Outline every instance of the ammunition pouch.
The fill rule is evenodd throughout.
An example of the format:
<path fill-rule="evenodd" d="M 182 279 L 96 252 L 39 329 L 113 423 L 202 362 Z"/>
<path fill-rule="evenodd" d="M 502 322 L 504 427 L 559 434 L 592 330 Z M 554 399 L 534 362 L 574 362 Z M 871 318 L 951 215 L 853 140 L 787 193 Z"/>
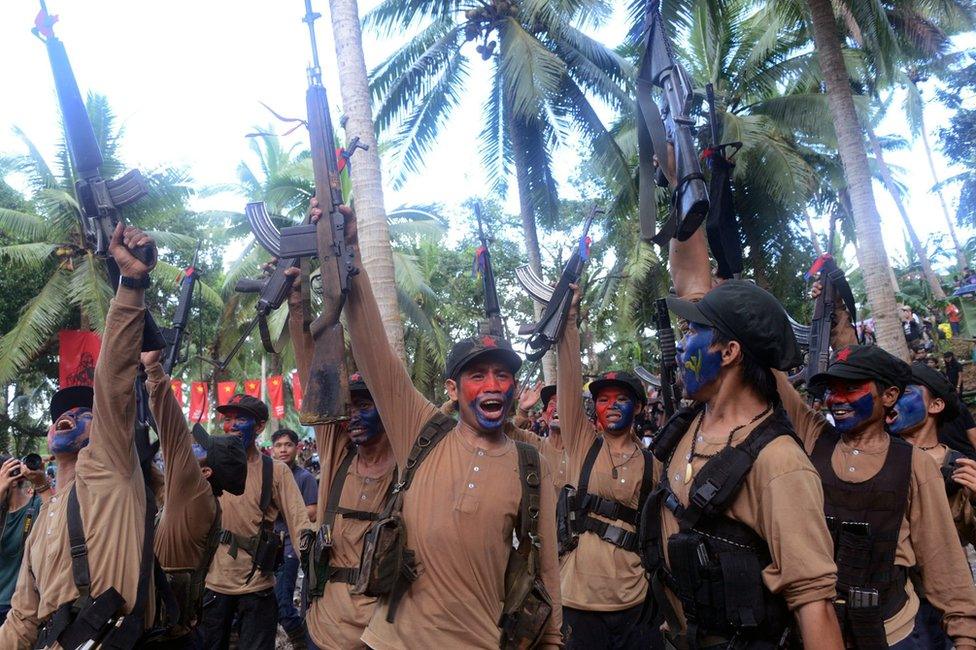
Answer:
<path fill-rule="evenodd" d="M 560 557 L 577 548 L 579 535 L 582 532 L 578 524 L 578 510 L 577 489 L 570 485 L 564 485 L 558 496 L 556 513 L 557 521 L 557 533 L 558 553 Z"/>
<path fill-rule="evenodd" d="M 110 588 L 79 608 L 77 602 L 60 606 L 41 628 L 34 649 L 45 648 L 57 643 L 66 648 L 76 648 L 90 641 L 99 642 L 116 623 L 116 617 L 125 605 L 124 599 L 115 588 Z"/>
<path fill-rule="evenodd" d="M 252 574 L 256 569 L 264 575 L 274 574 L 284 563 L 284 533 L 274 532 L 271 522 L 263 522 L 255 541 L 255 551 L 252 556 L 253 562 Z"/>
<path fill-rule="evenodd" d="M 533 647 L 538 644 L 552 613 L 552 600 L 540 578 L 528 571 L 527 563 L 520 553 L 512 551 L 506 571 L 506 595 L 501 616 L 498 624 L 501 630 L 501 638 L 500 649 L 505 650 L 513 650 Z"/>

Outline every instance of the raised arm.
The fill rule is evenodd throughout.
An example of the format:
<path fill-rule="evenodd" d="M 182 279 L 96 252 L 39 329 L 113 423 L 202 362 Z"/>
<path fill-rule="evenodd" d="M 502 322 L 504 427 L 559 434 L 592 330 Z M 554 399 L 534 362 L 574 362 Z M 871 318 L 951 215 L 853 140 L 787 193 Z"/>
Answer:
<path fill-rule="evenodd" d="M 700 229 L 683 243 L 673 238 L 670 243 L 669 256 L 670 274 L 677 296 L 688 300 L 699 299 L 713 287 L 716 281 L 712 274 L 708 254 L 704 229 Z"/>
<path fill-rule="evenodd" d="M 107 315 L 102 345 L 94 376 L 94 399 L 90 443 L 81 453 L 81 459 L 87 454 L 104 470 L 127 478 L 139 466 L 134 443 L 135 400 L 134 389 L 142 342 L 144 325 L 144 289 L 121 285 L 112 301 Z M 119 267 L 122 277 L 140 281 L 146 278 L 154 265 L 148 266 L 132 255 L 129 249 L 149 245 L 155 252 L 155 244 L 149 236 L 136 228 L 119 225 L 113 235 L 109 250 Z M 91 477 L 85 464 L 78 464 L 78 475 Z"/>
<path fill-rule="evenodd" d="M 275 473 L 279 475 L 275 483 L 275 492 L 273 496 L 286 523 L 292 542 L 296 549 L 300 546 L 296 542 L 303 539 L 302 531 L 314 531 L 314 526 L 309 519 L 304 500 L 292 473 L 288 467 L 282 463 L 275 461 Z"/>
<path fill-rule="evenodd" d="M 572 459 L 582 458 L 597 436 L 595 428 L 586 415 L 581 396 L 583 382 L 579 332 L 576 322 L 577 316 L 578 290 L 574 300 L 574 306 L 570 309 L 565 330 L 557 346 L 557 389 L 560 427 L 563 443 Z"/>

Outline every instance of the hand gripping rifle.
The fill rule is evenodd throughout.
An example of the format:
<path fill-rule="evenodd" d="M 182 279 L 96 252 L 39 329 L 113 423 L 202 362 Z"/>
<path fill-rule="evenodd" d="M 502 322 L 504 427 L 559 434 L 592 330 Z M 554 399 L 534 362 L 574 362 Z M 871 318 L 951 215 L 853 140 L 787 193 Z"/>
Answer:
<path fill-rule="evenodd" d="M 660 12 L 660 0 L 649 1 L 645 21 L 646 27 L 643 39 L 643 53 L 639 64 L 637 82 L 637 122 L 639 165 L 639 211 L 642 240 L 664 246 L 672 237 L 684 241 L 695 232 L 708 212 L 708 195 L 692 130 L 694 122 L 689 115 L 694 95 L 691 81 L 687 73 L 676 61 L 669 38 L 664 30 L 664 22 Z M 668 186 L 669 182 L 661 169 L 668 167 L 669 154 L 667 145 L 670 141 L 674 149 L 676 178 L 672 193 L 671 215 L 661 231 L 655 234 L 657 213 L 656 186 Z M 661 109 L 655 104 L 652 94 L 655 85 L 664 93 Z M 657 170 L 653 160 L 656 155 L 658 161 Z"/>
<path fill-rule="evenodd" d="M 529 335 L 527 357 L 530 362 L 537 362 L 555 344 L 559 341 L 565 328 L 573 296 L 573 292 L 569 285 L 578 283 L 586 262 L 589 258 L 589 230 L 593 221 L 597 214 L 604 215 L 604 210 L 594 205 L 584 223 L 577 248 L 565 265 L 558 282 L 554 289 L 537 276 L 528 265 L 516 268 L 516 279 L 533 299 L 547 305 L 538 323 L 523 325 L 519 330 L 519 335 Z"/>
<path fill-rule="evenodd" d="M 474 210 L 478 226 L 480 245 L 475 254 L 474 267 L 474 272 L 481 276 L 484 293 L 484 303 L 485 321 L 483 327 L 486 331 L 482 332 L 499 337 L 504 337 L 504 328 L 500 313 L 500 309 L 488 242 L 484 232 L 482 216 L 480 203 L 475 203 Z"/>

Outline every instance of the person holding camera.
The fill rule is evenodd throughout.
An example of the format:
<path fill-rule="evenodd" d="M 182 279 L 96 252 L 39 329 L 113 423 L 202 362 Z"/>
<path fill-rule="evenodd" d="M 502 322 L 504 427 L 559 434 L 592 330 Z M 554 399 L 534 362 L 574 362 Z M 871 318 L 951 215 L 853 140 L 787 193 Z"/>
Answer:
<path fill-rule="evenodd" d="M 15 587 L 26 540 L 42 504 L 42 495 L 50 496 L 50 485 L 45 476 L 42 459 L 36 454 L 28 454 L 23 460 L 5 456 L 0 464 L 0 625 L 6 618 Z"/>

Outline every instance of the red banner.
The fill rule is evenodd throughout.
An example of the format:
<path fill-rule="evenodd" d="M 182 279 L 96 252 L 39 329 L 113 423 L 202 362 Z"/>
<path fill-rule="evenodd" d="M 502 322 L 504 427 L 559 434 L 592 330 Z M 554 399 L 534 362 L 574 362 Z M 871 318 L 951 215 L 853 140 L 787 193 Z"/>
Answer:
<path fill-rule="evenodd" d="M 259 379 L 249 379 L 244 381 L 244 394 L 260 399 L 261 397 L 261 384 Z"/>
<path fill-rule="evenodd" d="M 285 413 L 284 396 L 284 384 L 282 375 L 273 375 L 268 377 L 267 382 L 267 389 L 268 401 L 272 409 L 272 417 L 279 419 L 283 418 Z"/>
<path fill-rule="evenodd" d="M 218 407 L 227 404 L 237 391 L 237 381 L 224 381 L 222 382 L 218 382 L 217 387 L 217 397 Z"/>
<path fill-rule="evenodd" d="M 183 385 L 182 380 L 176 379 L 171 379 L 171 388 L 178 403 L 182 407 L 184 406 Z"/>
<path fill-rule="evenodd" d="M 208 421 L 209 417 L 208 391 L 208 382 L 192 382 L 189 415 L 189 419 L 191 423 Z"/>
<path fill-rule="evenodd" d="M 295 409 L 301 411 L 303 398 L 303 391 L 298 371 L 297 370 L 292 372 L 291 377 L 291 385 Z"/>
<path fill-rule="evenodd" d="M 100 338 L 95 332 L 75 330 L 61 330 L 59 334 L 60 346 L 60 354 L 59 375 L 60 389 L 78 385 L 87 386 L 93 385 L 95 367 L 100 351 Z"/>

